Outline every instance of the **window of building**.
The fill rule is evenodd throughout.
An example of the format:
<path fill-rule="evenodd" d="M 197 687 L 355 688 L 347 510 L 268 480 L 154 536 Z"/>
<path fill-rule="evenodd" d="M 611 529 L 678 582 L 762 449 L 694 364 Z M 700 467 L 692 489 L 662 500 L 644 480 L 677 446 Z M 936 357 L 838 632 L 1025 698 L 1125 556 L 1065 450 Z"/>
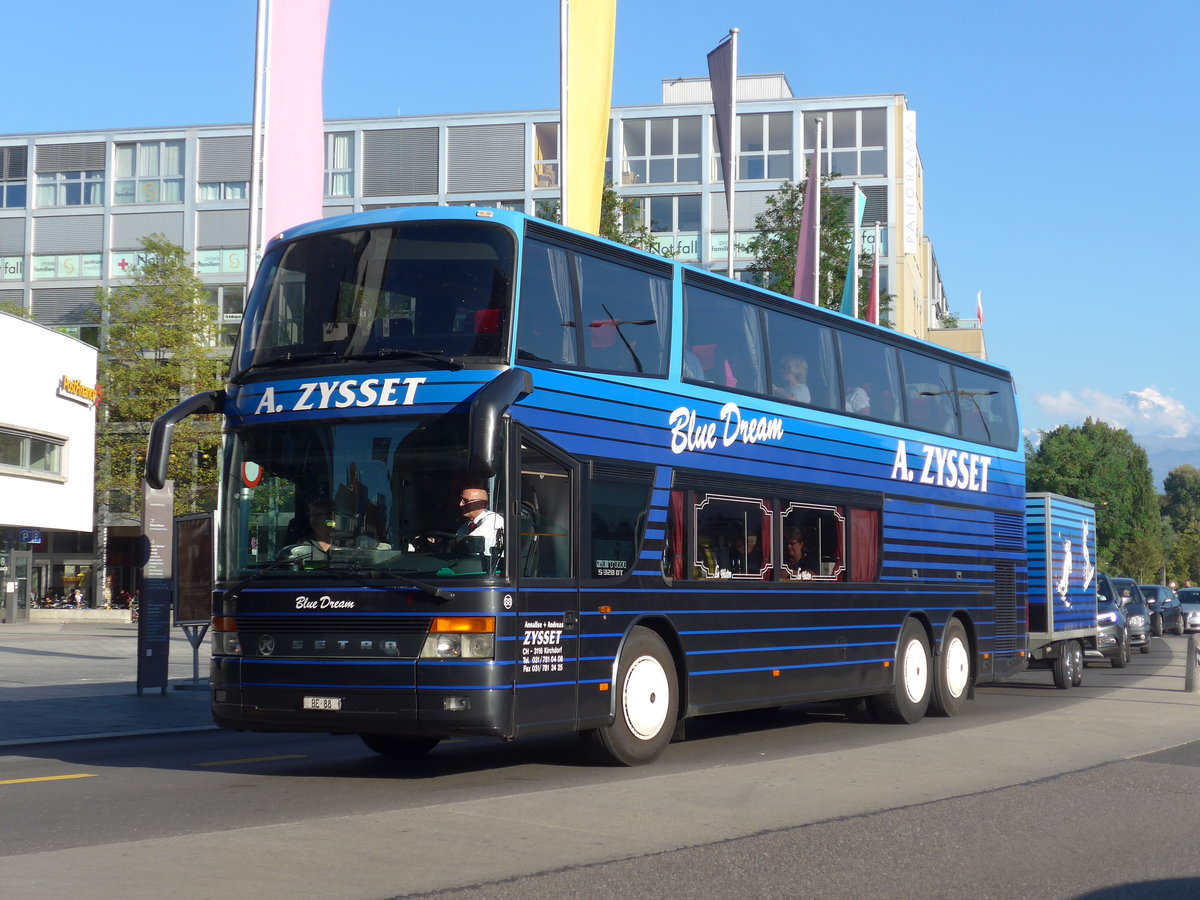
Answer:
<path fill-rule="evenodd" d="M 534 148 L 535 152 L 534 171 L 534 188 L 550 188 L 557 187 L 559 183 L 559 161 L 558 122 L 536 123 L 534 127 Z"/>
<path fill-rule="evenodd" d="M 9 429 L 0 429 L 0 470 L 6 474 L 16 474 L 57 479 L 62 478 L 65 452 L 65 440 Z"/>
<path fill-rule="evenodd" d="M 697 495 L 693 511 L 693 532 L 696 536 L 692 578 L 697 579 L 737 579 L 770 580 L 772 571 L 771 558 L 771 505 L 766 500 L 717 494 Z"/>
<path fill-rule="evenodd" d="M 36 198 L 38 207 L 59 207 L 103 204 L 104 180 L 104 170 L 87 170 L 83 171 L 60 171 L 37 174 Z"/>
<path fill-rule="evenodd" d="M 325 197 L 349 197 L 353 195 L 354 188 L 353 169 L 354 149 L 352 132 L 326 134 L 325 159 L 324 191 Z"/>
<path fill-rule="evenodd" d="M 240 285 L 206 286 L 207 302 L 215 307 L 218 330 L 215 345 L 228 349 L 235 345 L 244 309 L 245 287 Z"/>
<path fill-rule="evenodd" d="M 739 144 L 738 159 L 738 180 L 791 179 L 793 172 L 792 113 L 758 113 L 738 115 Z M 714 153 L 713 180 L 720 182 L 721 176 L 719 153 Z M 717 148 L 714 119 L 713 147 Z"/>
<path fill-rule="evenodd" d="M 183 183 L 184 145 L 183 140 L 141 142 L 116 145 L 116 173 L 113 202 L 118 204 L 182 203 Z"/>
<path fill-rule="evenodd" d="M 198 202 L 244 200 L 248 198 L 249 181 L 229 181 L 227 182 L 204 182 L 198 184 Z"/>
<path fill-rule="evenodd" d="M 27 190 L 27 147 L 0 147 L 0 208 L 22 208 L 26 206 Z"/>
<path fill-rule="evenodd" d="M 886 110 L 882 108 L 828 111 L 806 115 L 804 122 L 804 141 L 806 152 L 811 150 L 816 140 L 816 120 L 824 121 L 822 171 L 846 177 L 886 175 Z"/>
<path fill-rule="evenodd" d="M 623 123 L 623 163 L 622 184 L 699 183 L 701 173 L 701 120 L 698 116 L 674 118 L 627 119 Z"/>

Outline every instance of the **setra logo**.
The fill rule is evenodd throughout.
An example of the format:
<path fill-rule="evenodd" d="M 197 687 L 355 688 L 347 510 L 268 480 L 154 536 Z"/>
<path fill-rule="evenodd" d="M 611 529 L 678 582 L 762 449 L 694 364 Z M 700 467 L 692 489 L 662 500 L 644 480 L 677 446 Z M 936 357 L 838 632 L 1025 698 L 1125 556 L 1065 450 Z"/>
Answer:
<path fill-rule="evenodd" d="M 261 656 L 269 657 L 275 652 L 276 644 L 274 637 L 268 634 L 263 634 L 258 641 L 258 649 Z"/>

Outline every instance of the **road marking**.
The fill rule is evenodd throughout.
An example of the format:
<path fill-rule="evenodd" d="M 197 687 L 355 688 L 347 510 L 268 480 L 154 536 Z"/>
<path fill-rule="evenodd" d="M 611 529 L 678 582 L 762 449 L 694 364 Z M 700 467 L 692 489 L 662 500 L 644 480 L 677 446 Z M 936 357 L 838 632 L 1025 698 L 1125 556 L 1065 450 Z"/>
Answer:
<path fill-rule="evenodd" d="M 0 781 L 0 785 L 9 785 L 42 782 L 66 780 L 98 777 L 94 774 L 74 774 L 70 775 L 48 776 L 18 779 L 6 780 Z"/>
<path fill-rule="evenodd" d="M 306 755 L 291 754 L 265 757 L 237 759 L 198 763 L 194 763 L 193 766 L 198 767 L 218 767 L 244 764 L 308 758 Z"/>

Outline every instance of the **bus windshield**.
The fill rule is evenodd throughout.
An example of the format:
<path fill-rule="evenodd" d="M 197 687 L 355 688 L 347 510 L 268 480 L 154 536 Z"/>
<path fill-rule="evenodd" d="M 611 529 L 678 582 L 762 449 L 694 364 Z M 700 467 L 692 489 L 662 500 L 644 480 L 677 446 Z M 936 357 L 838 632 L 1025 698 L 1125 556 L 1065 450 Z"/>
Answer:
<path fill-rule="evenodd" d="M 319 578 L 333 574 L 371 580 L 402 576 L 427 579 L 491 575 L 502 569 L 503 545 L 502 493 L 497 479 L 469 479 L 466 475 L 466 423 L 462 415 L 382 421 L 293 424 L 235 431 L 229 438 L 222 502 L 223 543 L 219 578 L 235 581 L 250 578 Z M 487 511 L 487 527 L 468 534 L 469 522 Z M 468 495 L 475 502 L 470 508 L 460 500 Z"/>
<path fill-rule="evenodd" d="M 276 247 L 265 256 L 247 310 L 252 319 L 244 324 L 233 362 L 232 378 L 253 368 L 309 361 L 369 360 L 375 358 L 401 358 L 421 364 L 458 368 L 463 360 L 505 361 L 507 355 L 516 238 L 497 223 L 462 221 L 392 223 L 305 236 Z"/>

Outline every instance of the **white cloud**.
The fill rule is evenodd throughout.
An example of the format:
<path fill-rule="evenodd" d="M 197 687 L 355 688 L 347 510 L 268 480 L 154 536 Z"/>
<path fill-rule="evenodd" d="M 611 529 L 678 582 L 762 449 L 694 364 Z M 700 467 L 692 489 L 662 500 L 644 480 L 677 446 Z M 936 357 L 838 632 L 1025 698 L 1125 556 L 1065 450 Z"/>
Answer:
<path fill-rule="evenodd" d="M 1178 400 L 1164 395 L 1156 388 L 1151 386 L 1139 391 L 1129 391 L 1124 396 L 1115 397 L 1093 389 L 1084 389 L 1077 394 L 1064 391 L 1054 394 L 1034 394 L 1033 402 L 1042 416 L 1055 422 L 1076 425 L 1090 417 L 1127 430 L 1134 436 L 1177 438 L 1200 436 L 1200 419 Z"/>

